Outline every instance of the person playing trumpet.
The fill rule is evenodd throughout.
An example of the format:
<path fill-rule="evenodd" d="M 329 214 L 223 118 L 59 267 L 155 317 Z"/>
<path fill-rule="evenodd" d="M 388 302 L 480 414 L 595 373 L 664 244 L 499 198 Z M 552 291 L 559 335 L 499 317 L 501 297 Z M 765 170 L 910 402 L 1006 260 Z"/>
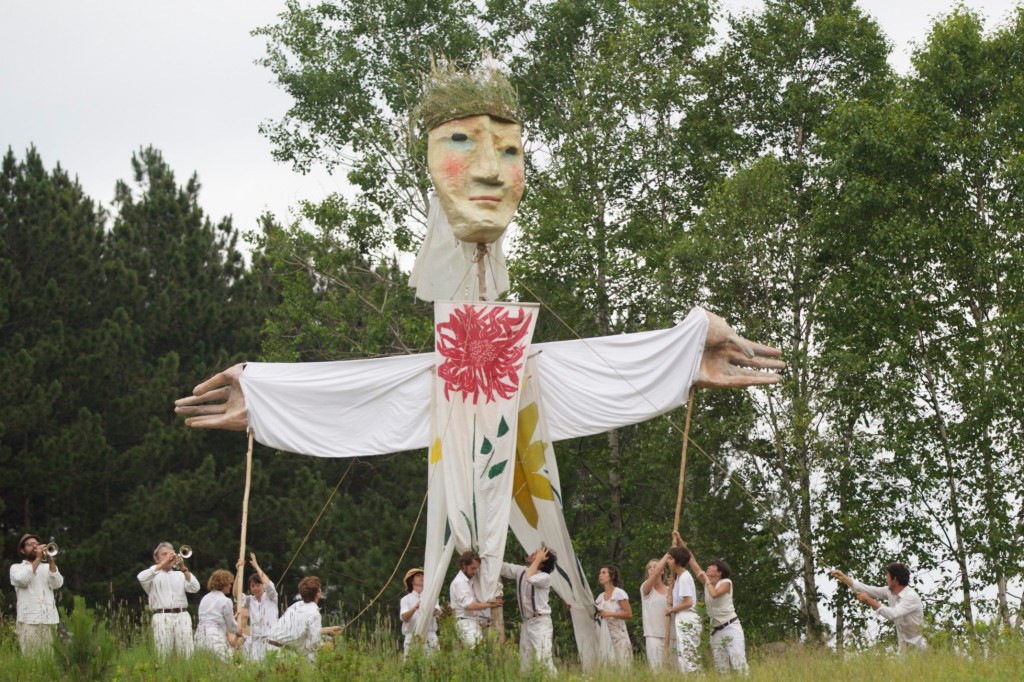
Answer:
<path fill-rule="evenodd" d="M 193 649 L 192 621 L 188 610 L 187 593 L 199 593 L 200 583 L 184 563 L 182 556 L 177 553 L 169 542 L 161 542 L 153 552 L 155 564 L 140 572 L 137 577 L 147 595 L 152 613 L 152 622 L 154 641 L 158 654 L 162 657 L 175 652 L 186 658 L 191 656 Z"/>
<path fill-rule="evenodd" d="M 50 554 L 37 535 L 25 534 L 20 539 L 18 549 L 23 561 L 10 567 L 10 580 L 16 591 L 17 603 L 16 629 L 22 654 L 27 655 L 47 652 L 52 644 L 54 626 L 60 621 L 55 604 L 54 591 L 62 587 L 64 580 L 56 565 L 56 546 Z M 48 568 L 40 570 L 40 563 L 48 563 Z"/>

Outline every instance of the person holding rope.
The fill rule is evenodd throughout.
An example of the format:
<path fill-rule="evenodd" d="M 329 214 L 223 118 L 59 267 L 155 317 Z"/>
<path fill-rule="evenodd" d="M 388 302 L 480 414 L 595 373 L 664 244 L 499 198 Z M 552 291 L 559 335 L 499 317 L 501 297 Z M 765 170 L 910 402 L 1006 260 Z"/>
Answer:
<path fill-rule="evenodd" d="M 673 631 L 676 644 L 678 668 L 684 672 L 698 672 L 700 668 L 698 652 L 702 628 L 699 616 L 696 611 L 696 590 L 694 580 L 686 570 L 686 566 L 692 560 L 692 553 L 682 544 L 677 532 L 672 532 L 676 545 L 670 548 L 662 560 L 667 564 L 674 576 L 672 596 L 672 605 L 666 610 L 673 618 Z"/>
<path fill-rule="evenodd" d="M 695 576 L 704 586 L 706 607 L 711 627 L 710 646 L 716 670 L 721 673 L 726 673 L 732 670 L 745 674 L 749 672 L 745 651 L 745 635 L 733 605 L 733 584 L 731 580 L 731 568 L 721 557 L 710 562 L 703 571 L 692 551 L 688 563 Z M 680 545 L 686 545 L 676 532 L 674 536 Z"/>
<path fill-rule="evenodd" d="M 160 542 L 153 552 L 155 564 L 139 573 L 137 578 L 148 597 L 148 602 L 153 615 L 152 620 L 154 643 L 160 658 L 176 652 L 187 659 L 192 655 L 193 647 L 192 621 L 188 610 L 187 593 L 199 593 L 200 583 L 169 542 Z"/>
<path fill-rule="evenodd" d="M 552 580 L 551 575 L 557 563 L 557 555 L 543 544 L 527 558 L 527 566 L 503 563 L 501 571 L 501 577 L 516 581 L 517 596 L 522 622 L 520 637 L 521 668 L 525 672 L 536 659 L 553 674 L 557 673 L 553 660 L 553 628 L 549 598 Z"/>
<path fill-rule="evenodd" d="M 403 581 L 408 593 L 401 599 L 399 612 L 402 623 L 401 629 L 404 636 L 403 656 L 408 658 L 411 648 L 416 644 L 415 629 L 418 619 L 425 616 L 420 613 L 421 597 L 424 581 L 424 570 L 420 568 L 415 568 L 408 570 Z M 437 619 L 441 614 L 441 609 L 435 606 L 430 616 L 430 622 L 427 628 L 427 633 L 422 642 L 427 653 L 431 653 L 439 650 L 439 643 L 437 635 Z"/>
<path fill-rule="evenodd" d="M 260 567 L 254 553 L 250 553 L 250 563 L 256 572 L 248 579 L 250 594 L 245 597 L 245 606 L 249 614 L 250 633 L 243 643 L 242 652 L 246 659 L 252 661 L 260 661 L 265 658 L 270 631 L 279 619 L 278 593 L 273 582 Z"/>
<path fill-rule="evenodd" d="M 235 577 L 230 571 L 219 569 L 213 572 L 208 581 L 208 592 L 200 602 L 195 635 L 195 649 L 212 651 L 224 662 L 230 661 L 234 649 L 238 648 L 245 639 L 244 633 L 248 612 L 243 608 L 235 612 L 231 600 L 228 595 L 234 583 Z M 244 562 L 240 562 L 239 571 L 244 567 Z M 234 636 L 234 642 L 229 641 L 229 636 Z"/>
<path fill-rule="evenodd" d="M 483 602 L 476 595 L 474 578 L 478 575 L 481 562 L 480 555 L 473 551 L 465 551 L 459 558 L 460 570 L 450 585 L 450 602 L 457 619 L 457 631 L 461 640 L 467 645 L 472 646 L 479 642 L 483 635 L 483 628 L 489 625 L 491 620 L 491 609 L 503 605 L 503 598 L 499 595 L 495 600 Z"/>
<path fill-rule="evenodd" d="M 16 630 L 22 655 L 38 654 L 48 651 L 53 640 L 53 632 L 60 619 L 55 603 L 54 592 L 63 586 L 64 579 L 58 569 L 54 554 L 50 555 L 38 536 L 28 533 L 22 536 L 18 544 L 18 551 L 23 561 L 11 565 L 9 575 L 16 592 L 17 603 Z M 47 563 L 46 570 L 39 570 L 42 563 Z"/>
<path fill-rule="evenodd" d="M 623 667 L 630 667 L 632 663 L 632 648 L 625 622 L 633 617 L 627 593 L 619 586 L 621 581 L 620 572 L 617 566 L 606 564 L 600 568 L 598 580 L 603 589 L 594 602 L 597 609 L 597 623 L 599 630 L 598 638 L 601 645 L 601 657 L 604 662 Z"/>
<path fill-rule="evenodd" d="M 849 586 L 856 594 L 857 600 L 871 607 L 879 615 L 893 622 L 897 633 L 899 654 L 905 654 L 908 649 L 923 651 L 927 649 L 927 643 L 922 633 L 924 619 L 922 599 L 916 591 L 909 586 L 910 572 L 908 567 L 901 563 L 891 563 L 886 568 L 885 587 L 870 586 L 854 580 L 838 569 L 832 570 L 830 575 Z M 888 605 L 884 607 L 879 600 L 885 600 Z"/>
<path fill-rule="evenodd" d="M 301 655 L 311 662 L 315 660 L 317 650 L 321 645 L 323 635 L 335 636 L 343 630 L 341 626 L 322 626 L 322 617 L 318 604 L 322 597 L 322 587 L 320 579 L 316 576 L 308 576 L 299 581 L 298 588 L 301 600 L 290 606 L 270 630 L 267 645 L 267 652 L 285 651 Z"/>
<path fill-rule="evenodd" d="M 646 568 L 646 579 L 640 587 L 641 597 L 643 632 L 645 638 L 647 659 L 652 671 L 660 671 L 665 665 L 666 623 L 669 593 L 664 577 L 667 561 L 667 555 L 659 559 L 653 559 L 648 562 Z M 671 648 L 675 651 L 674 639 L 669 640 Z"/>

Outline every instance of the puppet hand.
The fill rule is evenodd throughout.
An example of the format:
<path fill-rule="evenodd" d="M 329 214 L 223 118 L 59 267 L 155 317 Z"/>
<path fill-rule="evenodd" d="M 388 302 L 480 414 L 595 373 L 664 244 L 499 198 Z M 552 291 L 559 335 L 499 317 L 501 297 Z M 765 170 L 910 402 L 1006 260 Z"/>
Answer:
<path fill-rule="evenodd" d="M 779 374 L 757 371 L 764 369 L 785 369 L 786 363 L 780 359 L 781 351 L 740 337 L 724 319 L 710 312 L 705 311 L 709 321 L 708 331 L 696 386 L 702 388 L 735 388 L 778 383 L 783 379 Z"/>
<path fill-rule="evenodd" d="M 209 428 L 244 431 L 248 428 L 248 415 L 240 380 L 245 364 L 236 364 L 195 387 L 193 396 L 179 399 L 175 403 L 176 414 L 191 415 L 185 421 L 186 425 L 195 428 Z M 212 405 L 214 401 L 224 401 Z"/>

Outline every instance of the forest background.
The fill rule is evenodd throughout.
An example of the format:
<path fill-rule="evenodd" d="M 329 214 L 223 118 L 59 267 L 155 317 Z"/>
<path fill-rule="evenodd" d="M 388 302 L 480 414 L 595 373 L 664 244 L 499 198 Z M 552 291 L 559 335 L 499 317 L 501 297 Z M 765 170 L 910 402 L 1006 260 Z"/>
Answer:
<path fill-rule="evenodd" d="M 935 629 L 962 633 L 983 622 L 1020 630 L 1024 539 L 1021 376 L 1024 143 L 1024 9 L 989 34 L 976 14 L 960 9 L 937 19 L 905 77 L 892 73 L 886 37 L 852 0 L 781 0 L 729 22 L 726 36 L 716 35 L 714 6 L 705 0 L 422 2 L 288 4 L 278 23 L 258 30 L 269 46 L 263 64 L 294 101 L 286 115 L 264 127 L 278 157 L 299 169 L 344 167 L 352 189 L 305 205 L 289 225 L 268 214 L 244 250 L 229 218 L 214 224 L 200 206 L 198 177 L 179 182 L 156 148 L 139 149 L 109 211 L 84 194 L 66 169 L 47 166 L 34 150 L 4 156 L 0 185 L 0 530 L 5 576 L 21 533 L 30 530 L 62 545 L 63 601 L 82 594 L 90 604 L 143 605 L 135 577 L 160 539 L 194 546 L 193 569 L 203 578 L 237 558 L 245 443 L 240 435 L 188 431 L 170 406 L 203 378 L 238 360 L 333 360 L 430 351 L 431 308 L 413 298 L 402 267 L 422 236 L 428 188 L 423 137 L 407 117 L 433 57 L 478 64 L 484 52 L 506 65 L 524 104 L 528 185 L 511 251 L 512 298 L 544 305 L 536 339 L 553 340 L 662 328 L 698 304 L 720 313 L 744 335 L 780 347 L 790 364 L 784 383 L 770 390 L 697 393 L 681 529 L 700 559 L 723 556 L 734 566 L 738 608 L 752 644 L 833 634 L 841 646 L 870 640 L 870 616 L 823 578 L 831 566 L 878 583 L 885 563 L 903 559 L 919 578 Z M 425 452 L 325 461 L 256 447 L 248 545 L 288 594 L 301 574 L 317 573 L 328 583 L 327 613 L 344 623 L 386 586 L 376 608 L 395 611 L 405 568 L 422 562 Z M 585 568 L 619 563 L 634 598 L 647 560 L 664 552 L 675 506 L 683 414 L 557 446 L 569 527 Z M 4 580 L 0 609 L 13 613 L 13 591 Z M 328 498 L 332 500 L 306 543 L 304 537 Z"/>

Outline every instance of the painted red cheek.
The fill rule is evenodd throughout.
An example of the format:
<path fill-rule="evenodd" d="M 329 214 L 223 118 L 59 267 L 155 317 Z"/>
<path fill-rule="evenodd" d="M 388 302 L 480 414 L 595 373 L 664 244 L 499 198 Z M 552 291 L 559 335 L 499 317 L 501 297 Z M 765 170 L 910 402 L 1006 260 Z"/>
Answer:
<path fill-rule="evenodd" d="M 447 179 L 454 181 L 460 181 L 464 180 L 467 170 L 467 164 L 461 159 L 457 157 L 446 157 L 442 163 L 442 172 Z"/>
<path fill-rule="evenodd" d="M 511 171 L 511 183 L 514 192 L 521 196 L 523 192 L 525 183 L 524 170 L 521 166 L 516 168 Z"/>

